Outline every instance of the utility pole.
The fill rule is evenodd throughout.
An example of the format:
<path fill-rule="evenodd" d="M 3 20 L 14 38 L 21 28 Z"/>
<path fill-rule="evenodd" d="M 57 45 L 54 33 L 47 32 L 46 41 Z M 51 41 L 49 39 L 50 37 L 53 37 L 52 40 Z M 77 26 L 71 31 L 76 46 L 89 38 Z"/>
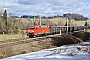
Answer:
<path fill-rule="evenodd" d="M 41 25 L 41 16 L 37 14 L 40 18 L 39 22 L 40 20 L 40 27 Z"/>
<path fill-rule="evenodd" d="M 71 15 L 69 15 L 69 26 L 73 25 L 72 24 Z"/>
<path fill-rule="evenodd" d="M 40 27 L 41 25 L 41 15 L 40 17 Z"/>
<path fill-rule="evenodd" d="M 47 19 L 47 23 L 48 21 L 47 25 L 49 26 L 50 25 L 50 21 L 48 20 L 48 16 Z"/>
<path fill-rule="evenodd" d="M 66 18 L 67 20 L 67 35 L 68 33 L 68 17 Z"/>
<path fill-rule="evenodd" d="M 86 25 L 87 29 L 86 27 L 85 32 L 87 32 L 88 27 L 88 23 L 86 19 Z"/>
<path fill-rule="evenodd" d="M 34 21 L 33 25 L 35 25 L 35 15 L 34 17 Z"/>

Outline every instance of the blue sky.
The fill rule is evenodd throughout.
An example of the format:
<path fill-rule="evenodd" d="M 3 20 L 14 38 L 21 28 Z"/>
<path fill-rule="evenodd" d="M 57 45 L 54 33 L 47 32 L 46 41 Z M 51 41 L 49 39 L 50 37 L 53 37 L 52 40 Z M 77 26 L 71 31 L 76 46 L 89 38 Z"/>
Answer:
<path fill-rule="evenodd" d="M 42 16 L 48 16 L 59 15 L 63 15 L 65 13 L 75 13 L 80 14 L 86 17 L 90 18 L 90 0 L 72 0 L 74 1 L 70 0 L 2 0 L 4 1 L 0 0 L 0 8 L 7 9 L 8 13 L 13 13 L 11 14 L 19 16 L 24 15 L 37 15 L 37 13 Z"/>
<path fill-rule="evenodd" d="M 86 5 L 90 5 L 90 1 L 86 1 L 85 4 Z"/>
<path fill-rule="evenodd" d="M 1 3 L 3 0 L 0 0 Z"/>

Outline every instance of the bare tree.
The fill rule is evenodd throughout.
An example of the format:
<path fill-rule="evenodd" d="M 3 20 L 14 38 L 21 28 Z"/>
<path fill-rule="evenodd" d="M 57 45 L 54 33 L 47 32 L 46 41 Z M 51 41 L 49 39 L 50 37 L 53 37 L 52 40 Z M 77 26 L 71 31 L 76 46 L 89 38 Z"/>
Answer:
<path fill-rule="evenodd" d="M 9 12 L 8 25 L 8 33 L 15 34 L 13 33 L 18 33 L 19 32 L 18 28 L 19 30 L 19 26 L 20 25 L 16 24 L 19 23 L 20 19 L 19 21 L 18 19 L 18 23 L 17 21 L 16 18 L 13 13 Z"/>

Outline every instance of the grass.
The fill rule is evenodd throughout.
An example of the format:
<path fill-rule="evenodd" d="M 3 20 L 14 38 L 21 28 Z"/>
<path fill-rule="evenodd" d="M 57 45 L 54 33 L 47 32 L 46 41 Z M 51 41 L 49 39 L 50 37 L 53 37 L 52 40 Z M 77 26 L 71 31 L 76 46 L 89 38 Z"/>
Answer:
<path fill-rule="evenodd" d="M 25 35 L 19 34 L 8 34 L 10 35 L 6 34 L 0 34 L 0 41 L 2 41 L 12 39 L 17 39 L 22 38 L 26 38 L 27 37 L 26 33 Z"/>

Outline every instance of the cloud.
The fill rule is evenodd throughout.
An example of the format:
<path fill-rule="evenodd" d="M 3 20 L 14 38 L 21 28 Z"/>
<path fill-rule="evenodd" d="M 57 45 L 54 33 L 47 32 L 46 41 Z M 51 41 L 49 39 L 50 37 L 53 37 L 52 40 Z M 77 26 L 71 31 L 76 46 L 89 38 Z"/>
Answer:
<path fill-rule="evenodd" d="M 68 12 L 72 13 L 76 13 L 81 14 L 85 16 L 90 18 L 90 13 L 89 15 L 90 8 L 90 4 L 87 2 L 90 2 L 89 0 L 72 0 L 74 1 L 70 0 L 5 0 L 2 2 L 0 2 L 0 6 L 4 8 L 7 8 L 8 12 L 12 12 L 14 14 L 19 16 L 24 15 L 37 15 L 37 13 L 41 15 L 49 16 L 52 15 L 62 15 L 64 13 L 70 13 Z"/>

